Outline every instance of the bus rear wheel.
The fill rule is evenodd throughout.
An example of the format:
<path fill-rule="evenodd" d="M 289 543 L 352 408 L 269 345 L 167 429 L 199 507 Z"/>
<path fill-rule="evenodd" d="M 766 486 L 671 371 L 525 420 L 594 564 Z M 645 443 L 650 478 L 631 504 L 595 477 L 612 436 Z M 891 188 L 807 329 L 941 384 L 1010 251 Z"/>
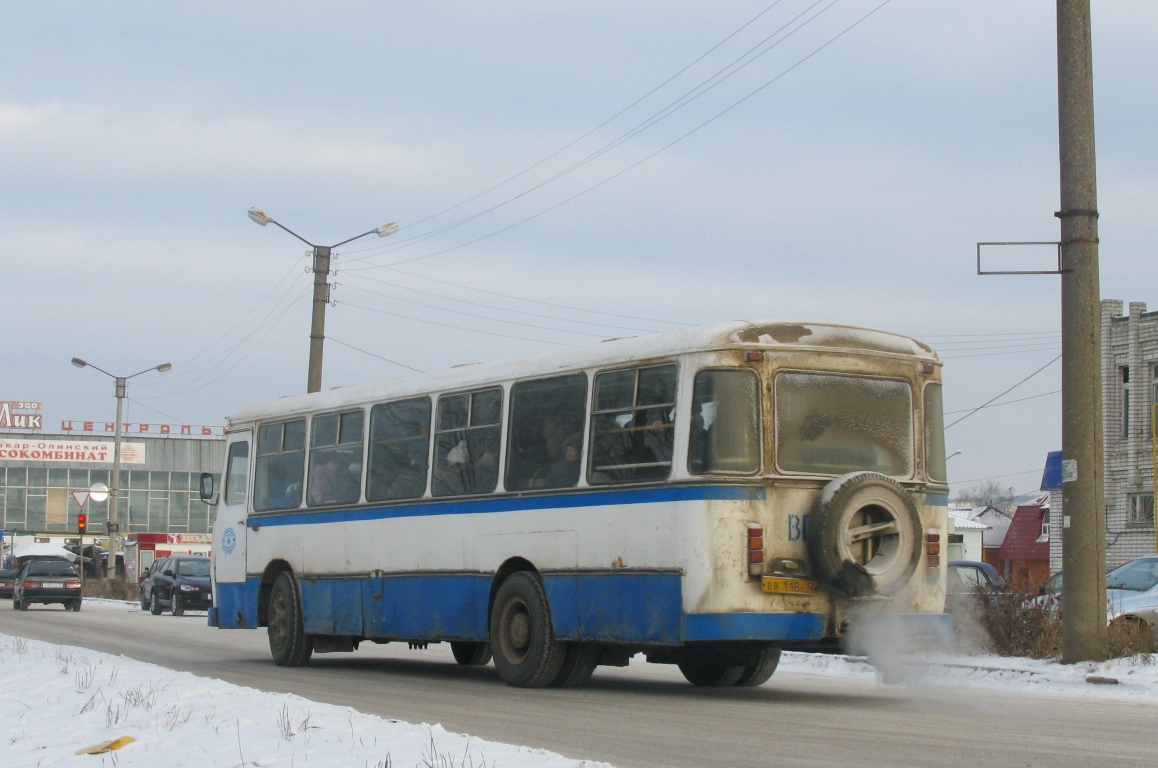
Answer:
<path fill-rule="evenodd" d="M 690 658 L 679 663 L 678 667 L 686 680 L 696 686 L 709 687 L 724 687 L 736 685 L 748 669 L 744 666 L 731 665 L 725 662 L 706 656 Z"/>
<path fill-rule="evenodd" d="M 781 650 L 777 648 L 769 648 L 760 652 L 759 659 L 756 664 L 745 667 L 742 675 L 733 685 L 740 687 L 755 687 L 761 685 L 769 680 L 777 668 L 781 655 Z"/>
<path fill-rule="evenodd" d="M 559 672 L 551 683 L 551 687 L 562 687 L 566 688 L 582 686 L 591 678 L 598 664 L 602 649 L 598 644 L 571 642 L 566 644 L 564 659 Z"/>
<path fill-rule="evenodd" d="M 551 684 L 559 674 L 565 658 L 565 649 L 554 637 L 549 608 L 543 586 L 536 574 L 524 571 L 513 574 L 502 583 L 496 595 L 489 623 L 491 643 L 496 668 L 504 682 L 514 687 L 539 688 Z"/>
<path fill-rule="evenodd" d="M 312 640 L 305 634 L 300 595 L 296 581 L 291 573 L 283 572 L 277 578 L 271 591 L 268 612 L 268 638 L 273 660 L 280 666 L 295 667 L 307 665 L 313 652 Z"/>
<path fill-rule="evenodd" d="M 491 659 L 492 655 L 490 644 L 486 642 L 452 641 L 450 644 L 453 656 L 458 664 L 466 666 L 479 666 L 486 665 Z"/>

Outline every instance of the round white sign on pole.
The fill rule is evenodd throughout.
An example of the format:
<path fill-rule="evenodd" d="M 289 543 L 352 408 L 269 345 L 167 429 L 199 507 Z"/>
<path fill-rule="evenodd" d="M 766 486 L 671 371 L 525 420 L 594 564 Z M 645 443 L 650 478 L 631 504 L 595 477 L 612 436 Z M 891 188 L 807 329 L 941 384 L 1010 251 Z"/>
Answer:
<path fill-rule="evenodd" d="M 105 501 L 109 495 L 109 490 L 106 484 L 98 482 L 89 487 L 89 497 L 95 502 L 99 503 Z"/>

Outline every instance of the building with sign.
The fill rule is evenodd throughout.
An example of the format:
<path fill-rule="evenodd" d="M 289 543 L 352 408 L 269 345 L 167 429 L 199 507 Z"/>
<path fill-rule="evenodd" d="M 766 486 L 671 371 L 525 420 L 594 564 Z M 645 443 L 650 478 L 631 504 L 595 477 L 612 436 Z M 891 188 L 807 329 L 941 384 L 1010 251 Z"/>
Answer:
<path fill-rule="evenodd" d="M 109 484 L 113 458 L 113 437 L 90 433 L 38 434 L 0 431 L 0 529 L 7 532 L 54 534 L 75 533 L 79 504 L 70 491 L 85 490 L 98 481 Z M 208 534 L 212 529 L 212 509 L 199 500 L 197 488 L 201 472 L 219 473 L 223 462 L 224 439 L 216 435 L 208 437 L 157 437 L 132 435 L 122 439 L 119 515 L 121 533 Z M 105 533 L 109 502 L 88 501 L 85 506 L 90 534 Z"/>

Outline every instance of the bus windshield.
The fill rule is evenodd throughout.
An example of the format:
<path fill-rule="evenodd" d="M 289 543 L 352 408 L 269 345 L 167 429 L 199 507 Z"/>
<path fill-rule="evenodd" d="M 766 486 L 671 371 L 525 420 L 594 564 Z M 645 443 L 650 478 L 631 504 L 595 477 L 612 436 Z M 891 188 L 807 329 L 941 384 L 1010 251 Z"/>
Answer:
<path fill-rule="evenodd" d="M 836 475 L 854 471 L 875 471 L 889 476 L 904 477 L 912 473 L 912 404 L 910 386 L 902 380 L 812 372 L 780 372 L 776 378 L 777 465 L 782 470 Z"/>

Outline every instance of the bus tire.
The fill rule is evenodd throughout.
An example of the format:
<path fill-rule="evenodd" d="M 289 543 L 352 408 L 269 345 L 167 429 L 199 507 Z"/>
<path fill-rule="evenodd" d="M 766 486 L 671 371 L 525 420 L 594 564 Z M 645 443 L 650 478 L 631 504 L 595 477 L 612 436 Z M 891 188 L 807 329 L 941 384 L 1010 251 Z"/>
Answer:
<path fill-rule="evenodd" d="M 489 624 L 492 651 L 496 668 L 504 682 L 514 687 L 539 688 L 549 685 L 558 675 L 565 656 L 565 648 L 555 640 L 548 604 L 543 586 L 536 574 L 524 570 L 510 575 L 500 586 L 496 595 Z"/>
<path fill-rule="evenodd" d="M 301 600 L 296 581 L 291 573 L 287 571 L 278 575 L 271 591 L 268 609 L 268 638 L 272 657 L 278 665 L 288 667 L 297 667 L 307 665 L 313 652 L 312 640 L 305 633 Z"/>
<path fill-rule="evenodd" d="M 912 497 L 891 478 L 872 472 L 857 472 L 835 478 L 826 485 L 811 516 L 806 537 L 811 562 L 821 583 L 836 596 L 852 598 L 874 595 L 888 596 L 897 593 L 909 583 L 920 558 L 923 534 L 920 518 Z"/>
<path fill-rule="evenodd" d="M 781 648 L 767 648 L 760 652 L 759 660 L 756 664 L 745 667 L 741 676 L 733 685 L 739 687 L 754 687 L 762 685 L 770 679 L 777 667 L 781 656 Z"/>
<path fill-rule="evenodd" d="M 551 687 L 559 687 L 568 688 L 581 686 L 588 682 L 597 667 L 602 648 L 598 644 L 571 642 L 566 644 L 564 660 L 559 672 L 551 683 Z"/>
<path fill-rule="evenodd" d="M 678 667 L 688 682 L 694 685 L 704 687 L 725 687 L 734 685 L 744 674 L 746 667 L 742 666 L 734 666 L 708 656 L 690 658 L 679 663 Z"/>
<path fill-rule="evenodd" d="M 485 642 L 452 641 L 450 645 L 454 658 L 459 665 L 470 666 L 479 666 L 486 665 L 491 659 L 492 654 L 489 643 Z"/>

